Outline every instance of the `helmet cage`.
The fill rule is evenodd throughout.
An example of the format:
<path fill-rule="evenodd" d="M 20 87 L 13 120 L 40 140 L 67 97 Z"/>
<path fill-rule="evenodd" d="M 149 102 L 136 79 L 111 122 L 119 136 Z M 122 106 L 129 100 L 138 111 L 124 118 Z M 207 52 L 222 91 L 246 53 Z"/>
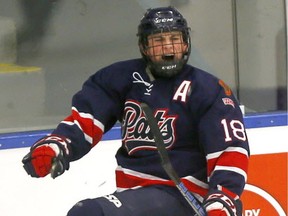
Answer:
<path fill-rule="evenodd" d="M 183 67 L 187 63 L 190 53 L 191 47 L 189 31 L 190 30 L 187 26 L 187 22 L 179 12 L 175 8 L 171 7 L 166 7 L 162 8 L 149 9 L 141 20 L 140 24 L 138 27 L 139 45 L 142 56 L 147 63 L 151 71 L 155 76 L 164 77 L 171 77 L 179 73 Z M 168 32 L 182 32 L 182 39 L 183 43 L 187 45 L 186 50 L 182 51 L 182 58 L 177 60 L 165 60 L 158 62 L 153 61 L 150 56 L 147 55 L 146 51 L 149 47 L 148 46 L 148 36 L 153 35 L 159 33 L 165 33 Z"/>

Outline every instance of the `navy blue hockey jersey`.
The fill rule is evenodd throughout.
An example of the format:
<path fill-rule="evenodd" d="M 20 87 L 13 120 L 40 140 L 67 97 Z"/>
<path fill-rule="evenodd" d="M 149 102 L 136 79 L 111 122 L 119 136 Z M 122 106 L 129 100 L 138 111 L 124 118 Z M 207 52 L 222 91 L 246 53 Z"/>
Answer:
<path fill-rule="evenodd" d="M 230 89 L 225 83 L 208 73 L 189 65 L 184 66 L 183 71 L 171 79 L 159 78 L 151 81 L 145 70 L 145 62 L 141 59 L 136 59 L 116 63 L 102 69 L 93 75 L 84 83 L 83 87 L 73 98 L 71 115 L 61 122 L 52 133 L 66 137 L 71 140 L 70 148 L 71 148 L 70 160 L 74 161 L 82 157 L 101 140 L 102 135 L 109 130 L 118 120 L 122 125 L 122 145 L 117 152 L 116 157 L 118 165 L 116 172 L 117 187 L 119 191 L 156 184 L 174 185 L 161 166 L 159 157 L 155 144 L 144 115 L 140 107 L 141 102 L 147 103 L 153 110 L 163 137 L 171 161 L 176 171 L 189 190 L 202 197 L 208 193 L 220 189 L 236 196 L 242 193 L 247 177 L 247 172 L 249 153 L 249 149 L 242 116 L 238 103 Z"/>

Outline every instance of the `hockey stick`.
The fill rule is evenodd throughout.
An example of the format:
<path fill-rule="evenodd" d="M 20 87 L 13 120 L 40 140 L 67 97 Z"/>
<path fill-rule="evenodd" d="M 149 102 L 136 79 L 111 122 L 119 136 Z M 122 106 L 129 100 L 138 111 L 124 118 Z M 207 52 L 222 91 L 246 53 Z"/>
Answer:
<path fill-rule="evenodd" d="M 170 161 L 167 150 L 166 150 L 163 138 L 158 126 L 156 119 L 155 119 L 151 109 L 146 103 L 141 103 L 140 105 L 143 111 L 151 130 L 159 155 L 161 159 L 161 164 L 167 174 L 173 182 L 195 212 L 197 216 L 205 216 L 206 214 L 204 210 L 197 200 L 188 190 L 180 179 L 178 175 L 174 169 Z"/>

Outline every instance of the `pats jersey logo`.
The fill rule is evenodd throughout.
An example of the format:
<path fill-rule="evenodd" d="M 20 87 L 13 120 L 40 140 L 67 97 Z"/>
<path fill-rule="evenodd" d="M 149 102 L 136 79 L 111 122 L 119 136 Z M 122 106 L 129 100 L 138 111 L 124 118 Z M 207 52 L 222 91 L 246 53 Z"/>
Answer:
<path fill-rule="evenodd" d="M 131 101 L 127 101 L 125 104 L 124 115 L 122 129 L 122 139 L 127 151 L 129 155 L 131 155 L 141 150 L 157 150 L 154 140 L 153 136 L 150 131 L 150 128 L 147 122 L 144 114 L 140 106 L 137 102 Z M 158 122 L 158 125 L 162 135 L 166 148 L 171 148 L 175 140 L 175 124 L 176 116 L 167 115 L 167 109 L 158 109 L 154 116 Z"/>

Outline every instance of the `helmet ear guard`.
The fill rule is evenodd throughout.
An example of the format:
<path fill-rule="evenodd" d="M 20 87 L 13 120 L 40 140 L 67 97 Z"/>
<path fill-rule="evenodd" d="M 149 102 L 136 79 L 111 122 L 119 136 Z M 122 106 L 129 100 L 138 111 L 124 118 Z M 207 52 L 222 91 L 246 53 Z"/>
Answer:
<path fill-rule="evenodd" d="M 183 67 L 187 63 L 190 53 L 191 47 L 189 30 L 190 30 L 184 17 L 173 7 L 159 7 L 161 8 L 148 9 L 141 20 L 138 29 L 138 34 L 137 34 L 139 38 L 138 42 L 139 48 L 143 58 L 147 63 L 147 64 L 154 76 L 159 77 L 171 77 L 179 73 Z M 153 35 L 160 33 L 167 33 L 176 32 L 182 32 L 182 42 L 181 46 L 186 46 L 185 50 L 181 50 L 182 55 L 182 59 L 176 59 L 172 60 L 168 58 L 164 58 L 160 61 L 156 62 L 147 54 L 148 46 L 148 36 Z"/>

